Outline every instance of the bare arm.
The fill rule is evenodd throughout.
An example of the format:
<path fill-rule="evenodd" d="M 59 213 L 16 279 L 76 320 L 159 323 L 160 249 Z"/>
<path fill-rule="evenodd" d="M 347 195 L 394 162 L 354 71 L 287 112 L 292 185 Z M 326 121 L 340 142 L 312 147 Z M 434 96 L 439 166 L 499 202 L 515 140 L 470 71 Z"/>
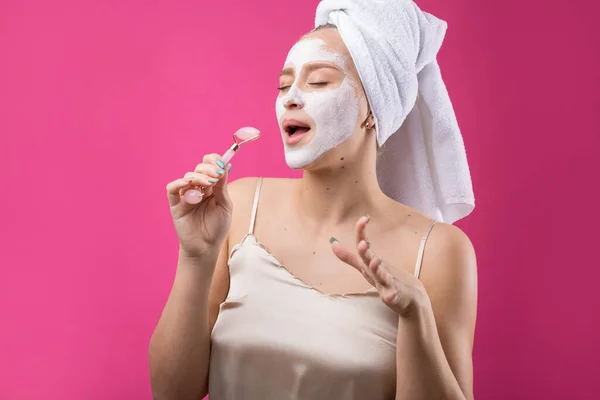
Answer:
<path fill-rule="evenodd" d="M 229 192 L 234 205 L 232 224 L 229 234 L 221 248 L 207 254 L 200 258 L 188 258 L 181 252 L 171 292 L 150 342 L 149 353 L 150 373 L 153 396 L 155 400 L 199 400 L 205 397 L 208 391 L 208 377 L 210 358 L 210 336 L 219 313 L 221 303 L 225 300 L 229 289 L 229 273 L 228 260 L 231 234 L 234 229 L 235 221 L 248 221 L 256 179 L 250 178 L 242 178 L 228 184 Z"/>
<path fill-rule="evenodd" d="M 396 400 L 438 399 L 473 399 L 472 351 L 477 307 L 477 278 L 475 254 L 471 243 L 464 233 L 454 226 L 439 224 L 432 233 L 426 249 L 421 277 L 426 293 L 418 304 L 408 315 L 400 317 L 397 340 L 397 389 Z"/>
<path fill-rule="evenodd" d="M 210 352 L 210 333 L 217 317 L 219 304 L 224 300 L 228 289 L 227 255 L 228 243 L 226 240 L 219 253 L 208 254 L 201 259 L 188 258 L 183 255 L 180 256 L 172 289 L 159 321 L 150 342 L 149 353 L 150 373 L 153 396 L 155 400 L 200 400 L 208 393 L 208 376 Z M 227 274 L 224 279 L 223 274 Z"/>
<path fill-rule="evenodd" d="M 420 280 L 406 270 L 395 268 L 372 250 L 365 230 L 370 218 L 361 216 L 356 225 L 356 251 L 349 250 L 332 237 L 332 250 L 337 257 L 360 272 L 378 290 L 381 300 L 399 315 L 398 323 L 396 361 L 396 400 L 407 400 L 451 399 L 456 400 L 472 399 L 472 350 L 476 316 L 477 296 L 477 280 L 475 252 L 469 239 L 458 227 L 439 223 L 430 236 L 426 251 Z"/>

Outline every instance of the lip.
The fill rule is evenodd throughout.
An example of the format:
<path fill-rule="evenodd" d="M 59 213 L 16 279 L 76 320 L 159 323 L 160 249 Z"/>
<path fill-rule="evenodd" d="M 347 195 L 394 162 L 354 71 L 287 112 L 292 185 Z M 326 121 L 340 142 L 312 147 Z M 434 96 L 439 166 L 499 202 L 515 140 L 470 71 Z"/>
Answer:
<path fill-rule="evenodd" d="M 303 133 L 295 133 L 294 135 L 290 135 L 286 133 L 284 133 L 284 140 L 287 145 L 293 145 L 298 143 L 309 134 L 311 133 L 311 129 L 309 127 L 309 130 Z"/>
<path fill-rule="evenodd" d="M 311 128 L 309 124 L 300 120 L 294 119 L 284 119 L 281 125 L 283 133 L 285 143 L 288 145 L 293 145 L 300 142 L 301 140 L 311 132 Z M 296 126 L 308 128 L 307 132 L 299 133 L 295 133 L 291 135 L 287 133 L 287 128 L 290 126 Z"/>
<path fill-rule="evenodd" d="M 309 124 L 299 120 L 295 119 L 284 119 L 282 123 L 282 127 L 284 131 L 290 126 L 298 126 L 303 127 L 310 128 Z"/>

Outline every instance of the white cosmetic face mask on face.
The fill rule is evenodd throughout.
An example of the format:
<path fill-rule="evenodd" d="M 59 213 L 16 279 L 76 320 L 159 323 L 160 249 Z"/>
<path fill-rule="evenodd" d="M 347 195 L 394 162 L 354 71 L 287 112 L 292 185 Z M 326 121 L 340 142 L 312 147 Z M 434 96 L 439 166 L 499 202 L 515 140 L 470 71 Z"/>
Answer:
<path fill-rule="evenodd" d="M 291 48 L 285 63 L 286 67 L 290 66 L 295 68 L 295 81 L 284 96 L 277 97 L 276 106 L 276 113 L 280 127 L 283 115 L 287 111 L 284 105 L 291 101 L 302 106 L 302 110 L 315 122 L 316 130 L 312 135 L 310 142 L 302 144 L 288 145 L 284 142 L 286 162 L 290 168 L 299 169 L 305 167 L 313 162 L 324 153 L 339 145 L 352 136 L 358 117 L 358 101 L 355 95 L 354 88 L 350 85 L 344 57 L 340 54 L 328 51 L 323 48 L 325 42 L 320 39 L 313 38 L 300 41 Z M 335 89 L 310 92 L 304 92 L 298 88 L 296 83 L 301 75 L 305 63 L 323 61 L 333 62 L 344 71 L 345 76 L 341 85 Z"/>

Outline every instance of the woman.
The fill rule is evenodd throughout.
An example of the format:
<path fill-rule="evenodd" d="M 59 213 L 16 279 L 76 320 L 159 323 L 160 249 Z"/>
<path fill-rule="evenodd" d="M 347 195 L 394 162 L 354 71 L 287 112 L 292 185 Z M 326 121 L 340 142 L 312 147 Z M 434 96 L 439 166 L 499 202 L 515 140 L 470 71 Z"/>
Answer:
<path fill-rule="evenodd" d="M 434 219 L 385 195 L 377 179 L 378 145 L 376 119 L 352 57 L 337 27 L 326 23 L 304 36 L 290 51 L 281 75 L 277 110 L 288 166 L 304 170 L 302 179 L 272 179 L 246 178 L 227 184 L 228 168 L 217 154 L 207 154 L 195 170 L 167 185 L 171 211 L 181 247 L 174 285 L 150 344 L 151 379 L 154 399 L 200 399 L 210 391 L 210 399 L 472 399 L 472 348 L 476 310 L 476 263 L 472 244 L 460 229 Z M 204 185 L 208 196 L 198 205 L 185 204 L 181 194 L 191 185 Z"/>

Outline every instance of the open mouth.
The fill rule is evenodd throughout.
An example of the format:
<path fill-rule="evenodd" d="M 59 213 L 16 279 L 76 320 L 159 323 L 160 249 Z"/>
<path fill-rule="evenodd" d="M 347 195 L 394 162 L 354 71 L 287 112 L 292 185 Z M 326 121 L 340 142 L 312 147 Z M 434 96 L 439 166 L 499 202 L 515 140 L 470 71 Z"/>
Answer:
<path fill-rule="evenodd" d="M 288 120 L 284 122 L 283 127 L 284 131 L 290 136 L 299 135 L 307 133 L 310 129 L 310 126 L 302 122 L 294 120 Z"/>

